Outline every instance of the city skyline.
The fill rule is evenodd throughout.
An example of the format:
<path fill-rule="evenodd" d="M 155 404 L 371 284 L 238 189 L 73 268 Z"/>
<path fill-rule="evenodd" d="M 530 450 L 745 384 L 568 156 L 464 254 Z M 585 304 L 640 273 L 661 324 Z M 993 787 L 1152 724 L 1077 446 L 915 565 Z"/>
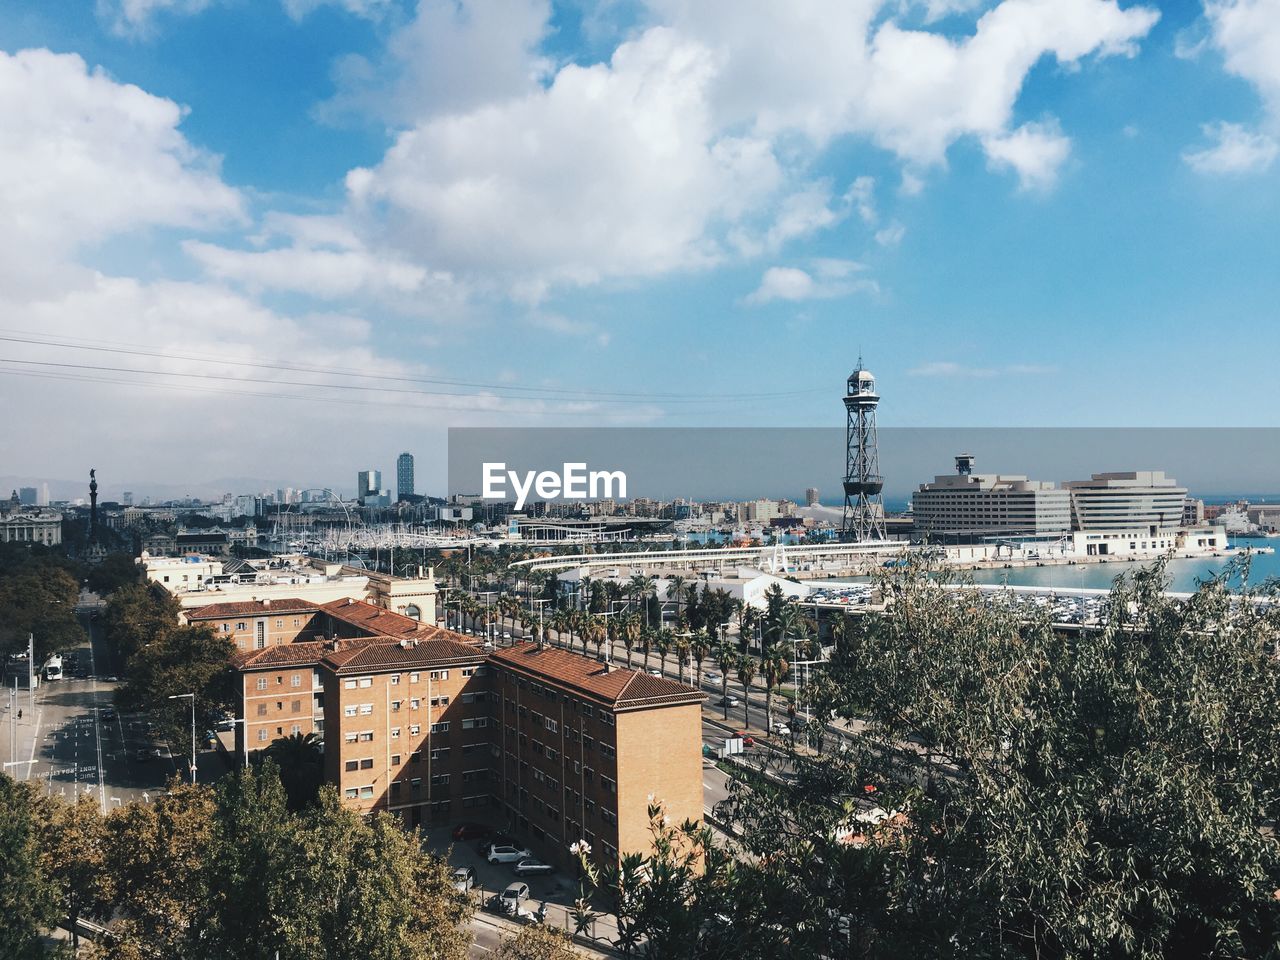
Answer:
<path fill-rule="evenodd" d="M 49 477 L 77 477 L 86 458 L 112 476 L 313 476 L 342 476 L 404 448 L 441 450 L 448 425 L 827 425 L 839 422 L 829 398 L 861 352 L 896 401 L 882 410 L 881 426 L 1215 425 L 1230 396 L 1232 425 L 1272 425 L 1277 186 L 1277 23 L 1272 0 L 1163 5 L 1097 0 L 764 5 L 745 17 L 711 4 L 460 3 L 356 2 L 76 2 L 54 5 L 21 0 L 0 13 L 0 111 L 9 145 L 0 162 L 24 191 L 0 190 L 0 209 L 27 229 L 3 250 L 7 426 L 0 461 L 26 465 L 38 449 Z M 1251 333 L 1249 351 L 1216 338 L 1222 318 Z M 543 155 L 520 159 L 520 143 L 545 143 Z M 334 436 L 347 463 L 332 467 Z"/>

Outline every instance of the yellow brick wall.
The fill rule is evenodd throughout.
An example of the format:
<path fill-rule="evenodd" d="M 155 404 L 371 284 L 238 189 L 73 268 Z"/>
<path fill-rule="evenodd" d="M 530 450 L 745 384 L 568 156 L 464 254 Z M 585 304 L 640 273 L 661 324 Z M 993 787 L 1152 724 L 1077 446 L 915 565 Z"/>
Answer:
<path fill-rule="evenodd" d="M 619 852 L 649 852 L 651 839 L 647 809 L 649 794 L 662 803 L 673 822 L 680 823 L 686 819 L 701 821 L 703 814 L 701 708 L 698 703 L 617 714 L 618 794 L 617 800 Z"/>

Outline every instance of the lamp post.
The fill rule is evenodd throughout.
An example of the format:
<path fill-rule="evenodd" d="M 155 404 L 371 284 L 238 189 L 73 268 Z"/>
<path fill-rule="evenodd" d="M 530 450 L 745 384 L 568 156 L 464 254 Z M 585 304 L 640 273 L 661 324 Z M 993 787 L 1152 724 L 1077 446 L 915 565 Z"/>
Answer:
<path fill-rule="evenodd" d="M 196 760 L 195 693 L 186 693 L 184 694 L 171 695 L 167 698 L 171 700 L 178 699 L 189 698 L 191 702 L 191 762 L 190 771 L 192 784 L 196 784 L 196 773 L 197 769 Z M 247 725 L 246 727 L 246 737 L 247 735 Z"/>

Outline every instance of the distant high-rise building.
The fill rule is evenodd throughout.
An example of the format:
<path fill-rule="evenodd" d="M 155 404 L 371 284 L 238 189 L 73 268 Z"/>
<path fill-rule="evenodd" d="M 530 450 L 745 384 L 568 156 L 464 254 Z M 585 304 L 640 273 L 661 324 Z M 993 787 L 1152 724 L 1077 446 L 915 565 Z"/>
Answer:
<path fill-rule="evenodd" d="M 806 489 L 805 495 L 806 497 L 806 504 L 809 508 L 820 504 L 818 488 L 811 487 Z"/>
<path fill-rule="evenodd" d="M 18 492 L 19 494 L 19 500 L 22 505 L 33 506 L 37 505 L 37 489 L 34 487 L 21 487 Z"/>
<path fill-rule="evenodd" d="M 404 452 L 397 458 L 397 500 L 403 501 L 415 494 L 414 457 L 410 452 Z"/>
<path fill-rule="evenodd" d="M 367 499 L 376 498 L 381 494 L 381 470 L 367 470 L 358 472 L 356 496 L 359 503 L 363 505 Z"/>
<path fill-rule="evenodd" d="M 130 491 L 123 491 L 121 501 L 122 505 L 127 507 L 133 505 L 133 493 Z"/>
<path fill-rule="evenodd" d="M 38 505 L 43 506 L 48 506 L 50 503 L 50 496 L 48 483 L 46 482 L 41 484 Z"/>

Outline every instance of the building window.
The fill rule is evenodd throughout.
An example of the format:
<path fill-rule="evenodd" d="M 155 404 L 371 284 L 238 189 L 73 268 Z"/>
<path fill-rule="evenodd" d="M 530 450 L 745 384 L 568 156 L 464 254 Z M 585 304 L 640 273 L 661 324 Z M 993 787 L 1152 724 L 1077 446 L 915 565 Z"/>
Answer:
<path fill-rule="evenodd" d="M 421 726 L 418 724 L 413 724 L 409 726 L 410 736 L 416 736 L 420 735 L 421 731 Z"/>
<path fill-rule="evenodd" d="M 372 686 L 372 677 L 363 677 L 357 679 L 358 687 L 363 688 L 368 688 Z"/>
<path fill-rule="evenodd" d="M 392 685 L 399 685 L 401 678 L 399 674 L 392 674 L 389 678 L 389 683 Z"/>
<path fill-rule="evenodd" d="M 301 687 L 301 675 L 296 673 L 291 676 L 290 683 L 291 687 Z"/>
<path fill-rule="evenodd" d="M 267 713 L 267 705 L 264 703 L 259 703 L 257 706 L 257 716 L 265 716 Z"/>
<path fill-rule="evenodd" d="M 267 689 L 267 679 L 264 677 L 258 677 L 256 683 L 256 689 L 261 691 Z"/>
<path fill-rule="evenodd" d="M 462 719 L 462 730 L 475 729 L 487 727 L 487 718 L 481 717 L 480 718 Z"/>
<path fill-rule="evenodd" d="M 357 685 L 356 679 L 345 679 L 344 682 L 344 689 L 355 689 Z"/>
<path fill-rule="evenodd" d="M 411 709 L 416 710 L 420 708 L 420 698 L 411 698 Z"/>
<path fill-rule="evenodd" d="M 355 717 L 357 714 L 357 706 L 353 704 L 344 707 L 344 717 Z"/>
<path fill-rule="evenodd" d="M 360 787 L 360 799 L 372 799 L 374 795 L 374 787 L 370 785 Z"/>
<path fill-rule="evenodd" d="M 359 740 L 362 742 L 372 742 L 374 738 L 372 731 L 363 731 L 359 733 Z"/>
<path fill-rule="evenodd" d="M 373 706 L 372 704 L 361 704 L 359 707 L 359 714 L 362 716 L 368 716 L 372 714 Z"/>
<path fill-rule="evenodd" d="M 449 756 L 450 749 L 449 747 L 433 749 L 430 753 L 430 759 L 434 762 L 438 762 L 447 761 Z"/>
<path fill-rule="evenodd" d="M 429 678 L 432 681 L 443 681 L 449 679 L 449 670 L 440 670 L 438 671 L 430 671 Z"/>
<path fill-rule="evenodd" d="M 264 728 L 259 729 L 257 738 L 259 742 L 266 742 L 268 735 L 268 731 Z"/>
<path fill-rule="evenodd" d="M 344 797 L 347 799 L 358 799 L 358 789 L 354 787 L 344 789 Z"/>
<path fill-rule="evenodd" d="M 450 700 L 449 696 L 442 696 L 438 697 L 432 697 L 429 704 L 434 707 L 441 706 L 445 706 L 449 704 Z"/>
<path fill-rule="evenodd" d="M 398 700 L 391 701 L 391 712 L 399 712 L 401 708 L 402 701 Z"/>
<path fill-rule="evenodd" d="M 402 758 L 400 754 L 393 754 L 391 757 L 391 763 L 393 766 L 397 766 L 401 764 Z"/>
<path fill-rule="evenodd" d="M 612 758 L 616 757 L 616 752 L 613 746 L 602 743 L 600 748 L 602 756 L 608 758 Z"/>
<path fill-rule="evenodd" d="M 545 728 L 550 732 L 554 733 L 558 732 L 558 722 L 550 718 L 546 718 L 545 723 Z"/>
<path fill-rule="evenodd" d="M 294 699 L 291 704 L 291 712 L 296 713 L 301 713 L 301 705 L 302 701 L 299 699 Z"/>
<path fill-rule="evenodd" d="M 448 733 L 450 724 L 447 720 L 443 722 L 435 723 L 431 724 L 431 733 Z"/>

